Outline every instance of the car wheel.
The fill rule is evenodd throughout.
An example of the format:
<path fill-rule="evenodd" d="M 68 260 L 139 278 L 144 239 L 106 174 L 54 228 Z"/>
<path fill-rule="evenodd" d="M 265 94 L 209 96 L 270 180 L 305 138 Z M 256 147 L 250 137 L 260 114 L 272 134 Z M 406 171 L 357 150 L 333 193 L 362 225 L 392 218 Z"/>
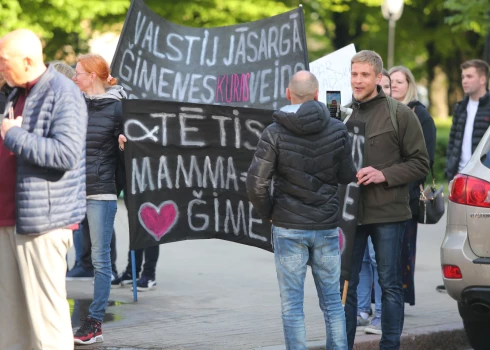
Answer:
<path fill-rule="evenodd" d="M 489 332 L 490 328 L 490 315 L 479 315 L 473 312 L 469 307 L 464 305 L 465 304 L 458 303 L 458 309 L 463 321 L 465 331 L 471 346 L 475 350 L 490 350 L 490 336 Z"/>

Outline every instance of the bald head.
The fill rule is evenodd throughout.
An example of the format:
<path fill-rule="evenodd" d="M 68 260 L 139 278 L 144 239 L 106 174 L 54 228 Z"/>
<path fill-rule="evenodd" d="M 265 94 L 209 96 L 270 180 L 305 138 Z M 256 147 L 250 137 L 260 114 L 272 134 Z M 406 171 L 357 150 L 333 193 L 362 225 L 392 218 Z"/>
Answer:
<path fill-rule="evenodd" d="M 42 45 L 40 40 L 32 31 L 25 29 L 18 29 L 7 34 L 0 39 L 0 73 L 4 74 L 5 79 L 10 86 L 15 87 L 25 87 L 27 83 L 36 79 L 44 72 L 46 68 L 43 61 Z"/>
<path fill-rule="evenodd" d="M 317 79 L 310 71 L 302 70 L 293 75 L 289 83 L 288 87 L 286 91 L 287 98 L 290 100 L 292 104 L 297 104 L 305 102 L 311 100 L 317 100 L 318 96 L 319 84 Z"/>

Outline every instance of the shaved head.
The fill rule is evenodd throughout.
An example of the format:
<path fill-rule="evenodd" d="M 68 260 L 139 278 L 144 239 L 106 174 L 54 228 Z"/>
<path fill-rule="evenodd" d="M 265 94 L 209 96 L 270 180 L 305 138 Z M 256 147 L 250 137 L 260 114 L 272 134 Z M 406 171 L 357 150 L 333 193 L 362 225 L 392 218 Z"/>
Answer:
<path fill-rule="evenodd" d="M 318 96 L 319 84 L 317 79 L 310 71 L 302 70 L 293 75 L 289 83 L 288 87 L 286 91 L 287 98 L 294 104 L 302 103 L 311 100 L 317 100 Z"/>
<path fill-rule="evenodd" d="M 46 68 L 43 61 L 43 57 L 42 44 L 40 40 L 32 31 L 25 29 L 18 29 L 7 34 L 0 39 L 0 73 L 4 74 L 5 79 L 10 86 L 15 87 L 25 87 L 27 83 L 36 79 L 44 72 Z"/>

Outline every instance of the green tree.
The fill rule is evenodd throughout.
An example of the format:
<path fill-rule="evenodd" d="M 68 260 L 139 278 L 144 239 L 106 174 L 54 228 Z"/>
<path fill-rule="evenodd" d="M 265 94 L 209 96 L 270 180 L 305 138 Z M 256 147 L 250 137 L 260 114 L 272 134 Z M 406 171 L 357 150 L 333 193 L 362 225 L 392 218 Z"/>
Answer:
<path fill-rule="evenodd" d="M 473 31 L 482 35 L 486 35 L 484 59 L 490 64 L 490 9 L 486 0 L 475 0 L 466 2 L 455 0 L 446 0 L 445 5 L 446 8 L 452 11 L 452 15 L 446 18 L 447 23 L 453 26 L 453 31 Z"/>
<path fill-rule="evenodd" d="M 73 54 L 88 51 L 88 41 L 96 32 L 111 31 L 120 31 L 130 5 L 130 0 L 0 0 L 0 37 L 12 30 L 19 28 L 29 28 L 39 35 L 45 43 L 45 55 L 47 60 L 55 59 L 73 59 Z M 269 17 L 297 7 L 297 1 L 275 1 L 261 0 L 237 1 L 215 0 L 182 0 L 171 2 L 163 2 L 159 0 L 145 0 L 146 5 L 159 15 L 177 24 L 195 27 L 206 27 L 232 25 Z"/>
<path fill-rule="evenodd" d="M 468 58 L 483 57 L 484 45 L 484 37 L 482 31 L 469 30 L 462 27 L 458 29 L 445 20 L 455 14 L 446 4 L 449 0 L 406 0 L 402 16 L 396 25 L 395 66 L 401 64 L 410 68 L 418 80 L 425 80 L 430 84 L 435 78 L 435 72 L 444 72 L 448 78 L 448 85 L 447 96 L 451 106 L 462 94 L 460 86 L 460 63 Z M 380 6 L 383 0 L 304 0 L 308 28 L 309 50 L 311 59 L 322 56 L 326 53 L 340 48 L 351 43 L 355 44 L 357 50 L 370 49 L 379 52 L 382 57 L 386 58 L 387 52 L 388 22 L 382 17 Z M 320 35 L 311 35 L 312 30 L 316 31 Z M 311 40 L 316 40 L 315 46 L 310 45 Z M 436 116 L 442 112 L 434 111 Z"/>
<path fill-rule="evenodd" d="M 461 96 L 459 64 L 464 60 L 483 56 L 486 35 L 489 31 L 488 0 L 461 1 L 457 0 L 405 0 L 403 15 L 397 23 L 396 32 L 395 64 L 403 64 L 410 68 L 418 80 L 434 81 L 436 71 L 443 71 L 448 77 L 448 98 L 451 105 Z M 30 28 L 40 35 L 45 43 L 45 53 L 48 60 L 55 58 L 72 61 L 75 53 L 88 51 L 88 41 L 95 33 L 109 31 L 120 32 L 131 0 L 0 0 L 0 36 L 14 29 L 22 27 Z M 382 17 L 380 6 L 383 0 L 301 0 L 304 9 L 310 61 L 354 42 L 357 50 L 374 49 L 386 58 L 387 52 L 388 22 Z M 182 0 L 176 1 L 144 0 L 148 7 L 161 16 L 177 24 L 195 27 L 225 26 L 269 17 L 298 7 L 299 0 Z"/>
<path fill-rule="evenodd" d="M 166 19 L 178 24 L 193 27 L 205 27 L 224 26 L 253 21 L 273 16 L 287 11 L 297 7 L 297 1 L 251 0 L 246 1 L 222 0 L 180 0 L 173 3 L 164 3 L 160 0 L 145 0 L 145 4 L 156 13 Z"/>
<path fill-rule="evenodd" d="M 16 28 L 29 28 L 39 35 L 46 45 L 44 51 L 47 60 L 61 58 L 74 52 L 81 52 L 87 50 L 87 43 L 94 31 L 103 29 L 107 23 L 111 23 L 123 21 L 130 2 L 126 0 L 96 1 L 80 0 L 0 0 L 0 37 Z"/>
<path fill-rule="evenodd" d="M 465 31 L 466 30 L 473 31 L 485 35 L 489 33 L 490 29 L 490 10 L 488 0 L 474 0 L 470 1 L 452 0 L 446 0 L 444 4 L 445 8 L 451 11 L 454 13 L 445 18 L 447 23 L 453 26 L 453 30 L 457 31 L 461 30 Z"/>

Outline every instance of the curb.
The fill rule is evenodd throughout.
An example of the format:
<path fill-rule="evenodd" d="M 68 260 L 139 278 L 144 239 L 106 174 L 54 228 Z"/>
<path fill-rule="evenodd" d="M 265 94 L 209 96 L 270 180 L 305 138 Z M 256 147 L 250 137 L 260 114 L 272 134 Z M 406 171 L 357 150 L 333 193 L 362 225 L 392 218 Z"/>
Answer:
<path fill-rule="evenodd" d="M 400 350 L 425 350 L 429 349 L 434 350 L 461 350 L 472 349 L 464 331 L 462 323 L 454 323 L 452 324 L 445 324 L 436 326 L 412 329 L 402 333 Z M 379 342 L 380 336 L 376 335 L 357 335 L 353 350 L 375 350 L 379 349 Z M 133 347 L 103 346 L 96 344 L 80 347 L 76 347 L 76 349 L 95 350 L 143 350 L 148 348 Z M 312 341 L 307 343 L 308 350 L 325 350 L 325 341 Z M 253 350 L 285 350 L 285 345 L 270 346 L 256 348 Z"/>
<path fill-rule="evenodd" d="M 455 350 L 470 349 L 471 347 L 464 331 L 462 323 L 456 323 L 454 324 L 447 324 L 423 328 L 413 329 L 402 334 L 400 349 L 415 350 L 425 350 L 429 349 L 434 350 L 438 349 L 451 350 Z M 366 335 L 359 337 L 360 341 L 354 345 L 354 350 L 375 350 L 379 349 L 379 336 Z"/>
<path fill-rule="evenodd" d="M 426 350 L 428 349 L 435 350 L 439 349 L 444 350 L 454 350 L 471 349 L 470 345 L 465 333 L 462 323 L 453 323 L 429 327 L 413 329 L 407 332 L 402 333 L 400 349 L 413 350 Z M 376 335 L 357 335 L 353 350 L 378 350 L 380 336 Z M 315 341 L 307 343 L 308 350 L 325 350 L 325 341 Z M 255 350 L 286 350 L 284 345 L 273 346 L 256 348 Z"/>

